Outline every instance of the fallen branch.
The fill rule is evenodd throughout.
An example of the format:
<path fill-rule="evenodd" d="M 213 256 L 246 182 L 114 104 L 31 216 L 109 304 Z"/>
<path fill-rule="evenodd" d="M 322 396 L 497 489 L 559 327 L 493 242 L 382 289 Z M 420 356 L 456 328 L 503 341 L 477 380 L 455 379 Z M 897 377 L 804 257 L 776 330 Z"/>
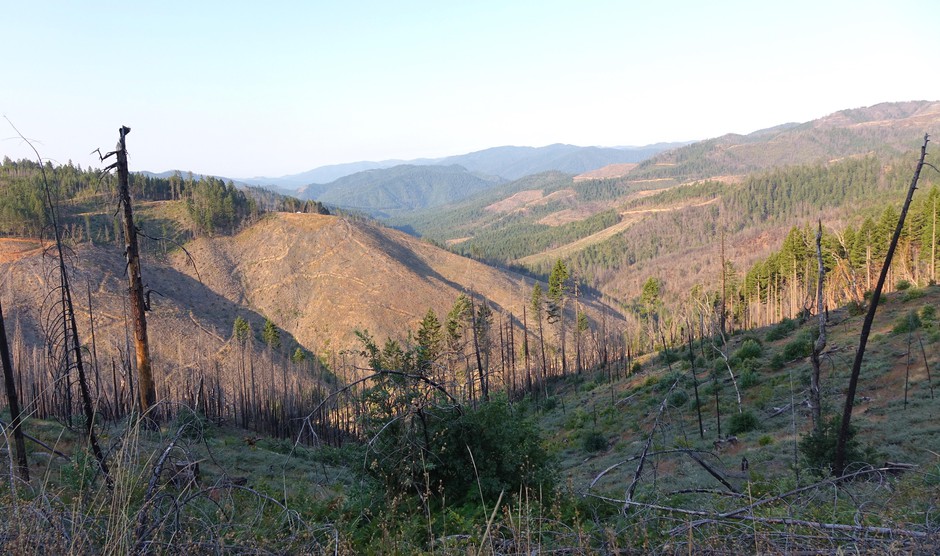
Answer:
<path fill-rule="evenodd" d="M 691 458 L 728 489 L 732 493 L 738 494 L 738 491 L 717 471 L 706 463 L 693 452 L 690 451 L 686 453 Z"/>
<path fill-rule="evenodd" d="M 70 462 L 71 460 L 69 456 L 59 451 L 40 440 L 24 432 L 22 436 L 27 439 L 38 445 L 47 451 Z M 5 428 L 10 426 L 2 420 L 0 420 L 0 426 Z"/>
<path fill-rule="evenodd" d="M 596 483 L 604 476 L 611 471 L 620 466 L 640 458 L 642 455 L 635 455 L 612 465 L 607 468 L 600 473 L 593 479 L 588 488 L 593 488 Z M 650 455 L 660 455 L 676 453 L 698 452 L 701 453 L 711 454 L 711 452 L 698 451 L 684 448 L 674 449 L 658 451 L 647 454 Z"/>
<path fill-rule="evenodd" d="M 652 427 L 649 434 L 632 481 L 627 491 L 623 507 L 621 512 L 626 513 L 629 503 L 632 499 L 640 478 L 655 433 L 659 425 L 660 419 L 667 406 L 669 396 L 678 383 L 679 379 L 677 378 L 668 390 L 661 403 Z"/>

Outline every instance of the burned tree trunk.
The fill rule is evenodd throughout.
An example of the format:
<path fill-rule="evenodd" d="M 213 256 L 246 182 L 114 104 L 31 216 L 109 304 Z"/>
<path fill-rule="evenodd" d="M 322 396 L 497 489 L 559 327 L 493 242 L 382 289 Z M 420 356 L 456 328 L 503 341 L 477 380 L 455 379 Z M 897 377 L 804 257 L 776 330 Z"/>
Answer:
<path fill-rule="evenodd" d="M 833 468 L 834 475 L 840 476 L 844 473 L 846 464 L 846 449 L 850 428 L 850 424 L 857 385 L 865 350 L 875 314 L 901 232 L 924 164 L 929 135 L 925 135 L 919 160 L 916 167 L 898 223 L 888 248 L 878 281 L 872 293 L 871 302 L 861 331 L 859 345 L 853 364 L 835 452 Z"/>
<path fill-rule="evenodd" d="M 22 429 L 21 417 L 12 365 L 2 311 L 2 305 L 0 305 L 0 363 L 2 363 L 5 384 L 11 418 L 11 426 L 14 442 L 18 471 L 22 479 L 28 483 L 30 479 L 28 464 L 25 447 L 24 435 Z"/>
<path fill-rule="evenodd" d="M 820 356 L 826 345 L 826 317 L 823 302 L 823 289 L 825 273 L 821 249 L 822 228 L 820 220 L 816 236 L 816 249 L 818 265 L 818 275 L 816 293 L 816 299 L 819 334 L 812 351 L 811 360 L 813 366 L 811 379 L 810 394 L 810 403 L 814 430 L 819 433 L 821 425 Z"/>
<path fill-rule="evenodd" d="M 119 200 L 123 210 L 123 221 L 129 290 L 134 328 L 135 347 L 138 373 L 138 382 L 141 414 L 156 417 L 148 414 L 156 401 L 156 395 L 151 362 L 147 332 L 145 294 L 142 283 L 137 231 L 133 218 L 132 206 L 129 191 L 129 176 L 125 138 L 130 131 L 128 127 L 122 126 L 119 131 L 120 137 L 115 153 L 117 160 L 115 164 L 118 176 Z"/>

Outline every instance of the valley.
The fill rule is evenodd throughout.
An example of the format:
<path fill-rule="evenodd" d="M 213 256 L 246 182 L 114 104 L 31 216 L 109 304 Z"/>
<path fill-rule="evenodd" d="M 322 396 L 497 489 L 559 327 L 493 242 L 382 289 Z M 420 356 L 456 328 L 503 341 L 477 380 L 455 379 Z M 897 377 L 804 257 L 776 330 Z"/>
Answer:
<path fill-rule="evenodd" d="M 11 470 L 0 491 L 11 516 L 0 535 L 2 549 L 62 553 L 653 553 L 933 553 L 940 544 L 935 502 L 940 493 L 935 391 L 940 350 L 937 232 L 940 174 L 926 164 L 885 276 L 885 294 L 873 318 L 852 420 L 845 477 L 833 472 L 833 456 L 849 371 L 925 133 L 940 127 L 940 102 L 901 102 L 841 111 L 813 121 L 695 142 L 635 148 L 503 147 L 433 160 L 349 163 L 283 177 L 281 193 L 193 173 L 135 174 L 129 179 L 141 247 L 158 405 L 141 416 L 123 234 L 117 214 L 113 179 L 94 169 L 5 159 L 0 168 L 0 300 L 16 390 L 25 409 L 30 480 L 15 473 L 12 443 L 5 446 Z M 49 224 L 56 223 L 65 256 L 59 261 Z M 85 391 L 94 399 L 94 420 L 86 420 Z M 810 379 L 820 371 L 818 398 Z"/>

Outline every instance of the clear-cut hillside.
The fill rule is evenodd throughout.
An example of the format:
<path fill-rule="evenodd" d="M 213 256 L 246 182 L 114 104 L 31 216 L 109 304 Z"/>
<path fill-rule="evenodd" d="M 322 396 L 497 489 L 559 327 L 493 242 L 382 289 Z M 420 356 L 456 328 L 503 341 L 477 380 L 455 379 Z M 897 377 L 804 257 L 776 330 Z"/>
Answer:
<path fill-rule="evenodd" d="M 354 331 L 367 330 L 378 338 L 392 337 L 402 339 L 408 330 L 414 330 L 429 307 L 443 319 L 460 293 L 475 290 L 493 303 L 497 323 L 500 311 L 513 312 L 518 319 L 531 293 L 532 281 L 459 256 L 397 231 L 334 216 L 306 214 L 273 214 L 235 236 L 196 240 L 186 247 L 197 262 L 200 277 L 206 286 L 233 302 L 243 304 L 267 316 L 293 335 L 302 345 L 317 352 L 360 348 Z M 183 272 L 193 273 L 180 255 L 173 262 Z M 596 308 L 589 308 L 589 314 L 598 315 Z"/>

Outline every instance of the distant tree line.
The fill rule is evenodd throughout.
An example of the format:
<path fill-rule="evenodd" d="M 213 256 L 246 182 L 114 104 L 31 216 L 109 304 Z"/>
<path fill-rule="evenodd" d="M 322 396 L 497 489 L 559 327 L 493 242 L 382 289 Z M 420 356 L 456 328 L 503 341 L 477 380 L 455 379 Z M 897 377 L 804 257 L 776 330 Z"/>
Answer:
<path fill-rule="evenodd" d="M 57 166 L 47 161 L 42 167 L 36 162 L 28 160 L 14 161 L 5 156 L 0 168 L 0 235 L 28 237 L 39 237 L 49 224 L 41 192 L 41 171 L 44 171 L 60 207 L 62 223 L 74 241 L 120 242 L 120 229 L 113 214 L 116 202 L 111 179 L 96 169 L 75 166 L 71 162 Z M 135 202 L 178 201 L 184 203 L 191 225 L 188 235 L 231 234 L 258 218 L 265 212 L 300 212 L 330 214 L 322 204 L 314 201 L 305 201 L 256 188 L 240 189 L 233 184 L 210 176 L 195 177 L 191 172 L 184 175 L 178 171 L 165 178 L 136 173 L 129 174 L 130 193 Z M 164 221 L 159 223 L 159 235 L 186 238 L 162 228 L 180 225 Z M 146 214 L 141 214 L 142 225 L 148 225 Z"/>

